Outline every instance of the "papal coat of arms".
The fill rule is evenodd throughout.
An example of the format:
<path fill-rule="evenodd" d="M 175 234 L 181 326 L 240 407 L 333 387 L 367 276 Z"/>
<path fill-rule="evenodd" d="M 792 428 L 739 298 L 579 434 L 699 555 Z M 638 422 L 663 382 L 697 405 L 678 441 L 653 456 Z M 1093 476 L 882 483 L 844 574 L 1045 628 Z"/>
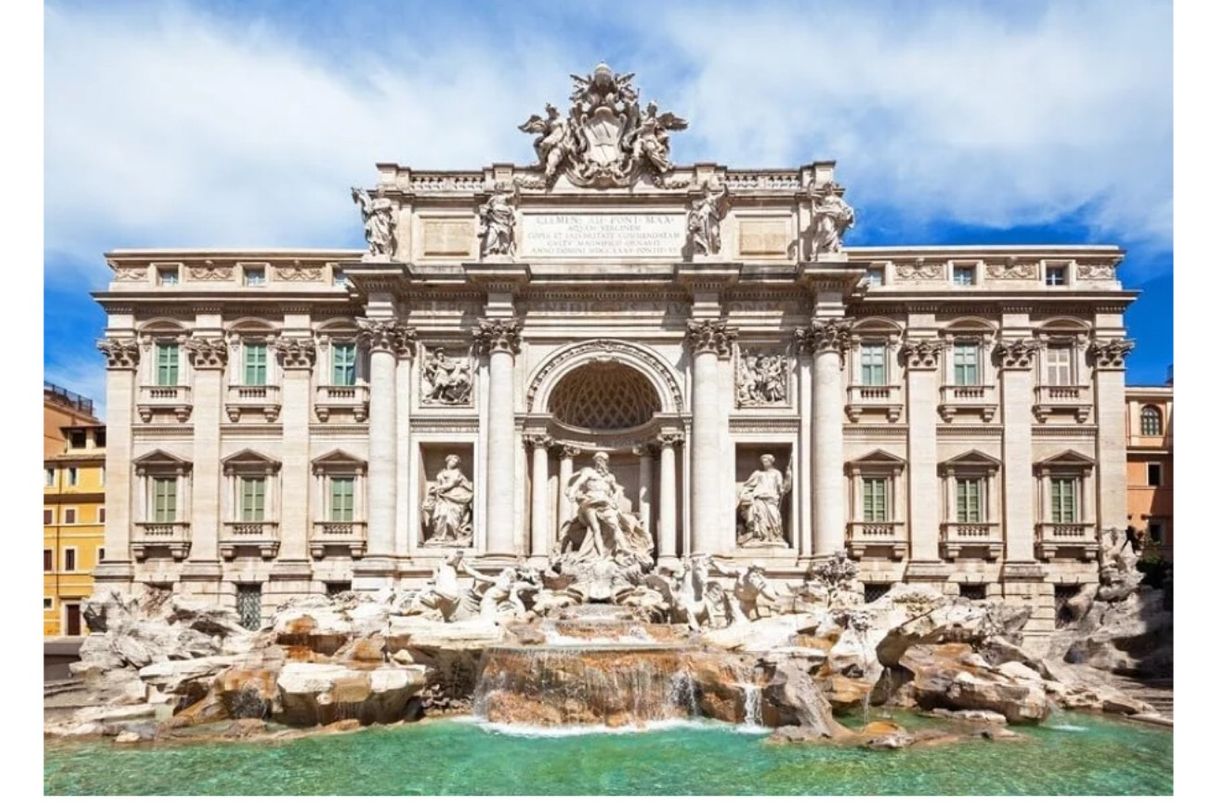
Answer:
<path fill-rule="evenodd" d="M 621 187 L 633 183 L 644 170 L 650 171 L 659 185 L 670 171 L 668 132 L 686 129 L 688 122 L 669 112 L 660 113 L 654 101 L 641 110 L 637 91 L 631 84 L 634 74 L 616 74 L 603 62 L 588 76 L 571 75 L 574 81 L 570 111 L 565 119 L 553 105 L 546 104 L 546 116 L 534 115 L 519 128 L 525 132 L 537 135 L 534 146 L 547 183 L 552 183 L 561 170 L 576 185 L 584 187 Z"/>

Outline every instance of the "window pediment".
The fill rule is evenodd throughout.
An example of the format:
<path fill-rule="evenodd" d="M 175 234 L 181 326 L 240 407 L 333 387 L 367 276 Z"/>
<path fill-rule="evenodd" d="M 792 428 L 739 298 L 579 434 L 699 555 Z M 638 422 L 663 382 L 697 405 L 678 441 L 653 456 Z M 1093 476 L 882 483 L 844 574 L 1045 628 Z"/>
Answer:
<path fill-rule="evenodd" d="M 272 473 L 278 471 L 281 465 L 280 461 L 274 459 L 253 450 L 245 449 L 231 455 L 221 461 L 225 474 L 238 474 L 244 472 Z"/>
<path fill-rule="evenodd" d="M 363 472 L 367 466 L 367 461 L 339 449 L 336 449 L 312 460 L 313 474 L 351 472 Z"/>
<path fill-rule="evenodd" d="M 883 450 L 876 450 L 851 460 L 846 463 L 847 472 L 864 473 L 868 472 L 887 473 L 893 473 L 902 470 L 905 466 L 905 460 Z"/>
<path fill-rule="evenodd" d="M 154 474 L 171 474 L 178 475 L 188 473 L 192 466 L 191 462 L 163 450 L 158 449 L 145 454 L 132 461 L 138 475 Z"/>
<path fill-rule="evenodd" d="M 971 450 L 939 464 L 939 476 L 958 476 L 971 473 L 978 474 L 993 475 L 1001 466 L 1001 461 L 979 450 Z"/>
<path fill-rule="evenodd" d="M 1088 475 L 1094 467 L 1094 460 L 1074 450 L 1067 450 L 1035 463 L 1033 467 L 1034 473 L 1039 476 L 1056 473 L 1060 474 L 1067 473 L 1071 474 Z"/>

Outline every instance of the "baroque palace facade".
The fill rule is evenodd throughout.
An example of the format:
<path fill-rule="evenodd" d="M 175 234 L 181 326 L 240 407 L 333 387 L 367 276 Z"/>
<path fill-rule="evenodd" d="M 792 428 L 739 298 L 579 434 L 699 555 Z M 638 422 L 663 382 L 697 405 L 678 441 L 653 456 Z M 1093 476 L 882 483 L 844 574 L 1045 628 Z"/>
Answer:
<path fill-rule="evenodd" d="M 251 623 L 297 593 L 420 586 L 455 546 L 485 570 L 520 561 L 541 564 L 567 544 L 587 507 L 587 480 L 599 481 L 660 565 L 703 553 L 798 583 L 813 560 L 844 551 L 857 560 L 870 597 L 895 581 L 918 581 L 965 595 L 1027 602 L 1035 608 L 1032 633 L 1052 628 L 1054 600 L 1097 578 L 1100 538 L 1126 526 L 1124 310 L 1134 298 L 1115 278 L 1122 251 L 1108 246 L 843 247 L 854 215 L 828 161 L 785 170 L 739 170 L 710 163 L 679 166 L 669 161 L 669 137 L 687 122 L 640 100 L 630 78 L 601 67 L 575 83 L 569 111 L 535 115 L 520 128 L 536 136 L 537 165 L 496 164 L 478 171 L 426 171 L 379 163 L 376 187 L 351 191 L 364 220 L 368 250 L 122 250 L 106 254 L 114 279 L 96 298 L 106 311 L 108 521 L 99 584 L 123 589 L 143 582 L 234 602 Z"/>

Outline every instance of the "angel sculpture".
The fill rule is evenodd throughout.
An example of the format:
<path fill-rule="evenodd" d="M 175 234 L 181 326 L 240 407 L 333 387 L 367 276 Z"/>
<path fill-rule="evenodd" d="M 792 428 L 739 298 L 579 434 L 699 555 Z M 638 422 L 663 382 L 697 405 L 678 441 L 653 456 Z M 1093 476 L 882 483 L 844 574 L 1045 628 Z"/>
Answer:
<path fill-rule="evenodd" d="M 391 200 L 380 196 L 374 198 L 364 189 L 353 187 L 351 191 L 353 200 L 359 205 L 364 224 L 364 234 L 369 248 L 364 259 L 391 259 L 394 252 L 395 242 L 394 230 L 396 214 Z"/>
<path fill-rule="evenodd" d="M 553 178 L 566 157 L 572 152 L 573 145 L 571 139 L 568 122 L 560 116 L 559 112 L 552 104 L 546 103 L 547 119 L 534 114 L 523 124 L 518 127 L 520 131 L 538 135 L 533 144 L 540 164 L 544 169 L 545 176 L 548 180 Z"/>
<path fill-rule="evenodd" d="M 670 171 L 668 132 L 684 130 L 688 125 L 687 121 L 670 112 L 659 113 L 657 104 L 653 101 L 647 105 L 645 112 L 636 128 L 629 132 L 626 137 L 626 143 L 632 143 L 632 154 L 635 159 L 645 158 L 657 173 L 662 174 Z"/>
<path fill-rule="evenodd" d="M 720 223 L 727 211 L 727 187 L 715 189 L 708 183 L 704 188 L 704 196 L 694 201 L 687 216 L 687 231 L 689 235 L 691 250 L 694 255 L 717 255 L 721 247 L 720 236 Z"/>

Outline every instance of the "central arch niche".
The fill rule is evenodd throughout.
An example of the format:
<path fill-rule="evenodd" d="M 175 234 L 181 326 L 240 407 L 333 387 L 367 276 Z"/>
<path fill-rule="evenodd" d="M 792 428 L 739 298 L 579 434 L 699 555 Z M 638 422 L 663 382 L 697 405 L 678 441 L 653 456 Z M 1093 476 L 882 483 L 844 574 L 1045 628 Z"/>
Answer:
<path fill-rule="evenodd" d="M 573 369 L 560 379 L 549 398 L 548 409 L 557 422 L 574 428 L 592 431 L 621 431 L 641 426 L 649 422 L 663 407 L 659 396 L 650 380 L 636 369 L 620 362 L 594 362 Z"/>

